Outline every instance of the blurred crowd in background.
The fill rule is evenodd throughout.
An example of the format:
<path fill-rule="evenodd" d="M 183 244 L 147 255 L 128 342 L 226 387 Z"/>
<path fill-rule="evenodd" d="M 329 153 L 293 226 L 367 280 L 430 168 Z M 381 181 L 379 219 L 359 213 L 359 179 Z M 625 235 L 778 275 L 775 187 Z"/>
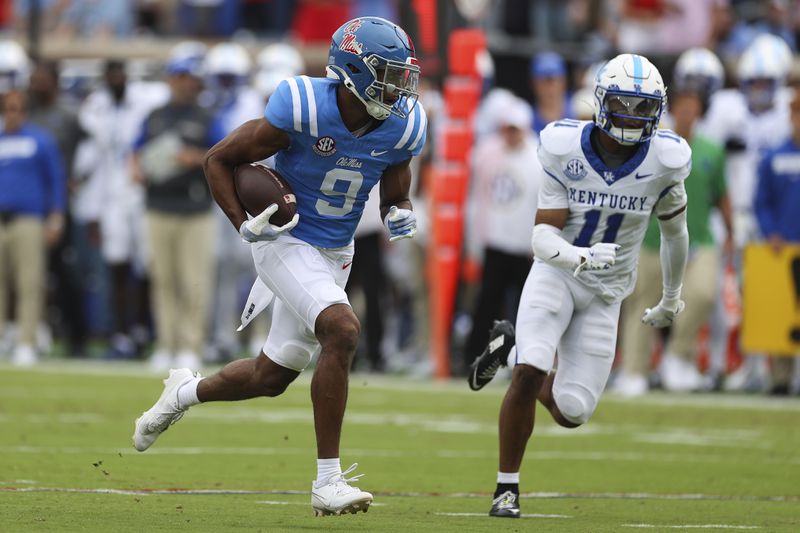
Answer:
<path fill-rule="evenodd" d="M 594 71 L 619 51 L 645 54 L 658 66 L 668 86 L 670 109 L 664 125 L 690 140 L 695 168 L 687 183 L 692 253 L 684 290 L 688 310 L 667 336 L 655 338 L 637 319 L 660 295 L 657 227 L 652 227 L 643 249 L 637 290 L 623 306 L 618 373 L 611 385 L 623 394 L 640 395 L 653 388 L 681 391 L 733 389 L 784 394 L 800 390 L 800 373 L 792 359 L 740 353 L 735 333 L 740 315 L 741 251 L 747 243 L 768 239 L 776 248 L 800 240 L 800 224 L 787 215 L 800 201 L 800 193 L 770 185 L 782 171 L 800 175 L 800 102 L 790 85 L 799 80 L 800 0 L 686 0 L 438 0 L 118 0 L 0 0 L 0 92 L 3 96 L 0 144 L 0 317 L 3 327 L 0 358 L 28 366 L 48 357 L 145 360 L 153 370 L 222 362 L 260 350 L 268 325 L 256 323 L 237 333 L 240 313 L 255 274 L 249 249 L 211 199 L 202 171 L 203 152 L 240 124 L 263 115 L 264 104 L 282 79 L 301 74 L 324 75 L 326 42 L 342 22 L 359 15 L 383 16 L 404 26 L 415 41 L 424 73 L 420 99 L 429 114 L 429 146 L 415 165 L 414 204 L 421 230 L 415 239 L 388 244 L 373 193 L 356 236 L 356 255 L 348 291 L 364 328 L 355 366 L 358 370 L 431 375 L 425 259 L 428 252 L 427 172 L 439 149 L 437 129 L 446 122 L 441 87 L 447 71 L 446 46 L 449 29 L 473 26 L 485 30 L 489 50 L 479 61 L 484 93 L 475 120 L 462 268 L 451 337 L 451 371 L 460 375 L 481 351 L 493 319 L 514 318 L 520 292 L 531 263 L 530 241 L 541 169 L 536 156 L 538 134 L 548 122 L 564 118 L 592 120 Z M 783 156 L 783 165 L 763 162 Z"/>

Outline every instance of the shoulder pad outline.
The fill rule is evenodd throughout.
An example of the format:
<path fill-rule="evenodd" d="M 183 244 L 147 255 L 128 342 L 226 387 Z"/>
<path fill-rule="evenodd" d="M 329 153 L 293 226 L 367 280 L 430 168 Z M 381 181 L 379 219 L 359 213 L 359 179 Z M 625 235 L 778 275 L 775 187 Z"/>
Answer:
<path fill-rule="evenodd" d="M 686 141 L 671 130 L 663 129 L 659 129 L 656 133 L 651 142 L 660 163 L 667 168 L 672 169 L 678 169 L 688 165 L 691 161 L 691 149 Z"/>
<path fill-rule="evenodd" d="M 557 157 L 563 156 L 571 152 L 580 141 L 581 136 L 585 123 L 580 121 L 568 119 L 563 119 L 549 124 L 540 132 L 540 139 L 542 147 L 550 154 Z"/>

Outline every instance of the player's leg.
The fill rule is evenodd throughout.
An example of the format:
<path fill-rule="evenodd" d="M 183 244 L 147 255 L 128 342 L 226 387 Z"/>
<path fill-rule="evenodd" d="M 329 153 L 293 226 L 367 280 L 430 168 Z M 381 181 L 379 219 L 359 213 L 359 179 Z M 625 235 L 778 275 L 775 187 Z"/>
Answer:
<path fill-rule="evenodd" d="M 660 260 L 658 251 L 643 248 L 639 257 L 637 283 L 634 292 L 624 301 L 621 325 L 621 346 L 622 364 L 614 384 L 615 391 L 626 396 L 639 396 L 646 393 L 649 389 L 647 378 L 650 367 L 650 359 L 656 334 L 653 329 L 642 324 L 641 319 L 646 309 L 654 306 L 661 298 L 661 273 Z"/>
<path fill-rule="evenodd" d="M 348 390 L 348 374 L 357 343 L 360 329 L 359 322 L 349 305 L 343 304 L 335 304 L 325 309 L 318 317 L 315 331 L 321 346 L 321 350 L 311 383 L 311 393 L 314 410 L 315 428 L 317 441 L 318 459 L 339 458 L 339 443 Z"/>
<path fill-rule="evenodd" d="M 583 288 L 576 288 L 587 292 L 577 300 L 589 301 L 586 305 L 579 303 L 569 326 L 562 337 L 558 350 L 558 369 L 548 377 L 539 399 L 550 412 L 556 422 L 563 427 L 574 428 L 587 422 L 596 408 L 601 394 L 605 387 L 614 361 L 620 304 L 616 303 L 609 304 L 598 297 L 590 294 Z"/>
<path fill-rule="evenodd" d="M 709 322 L 718 292 L 720 265 L 720 255 L 716 247 L 707 246 L 696 249 L 687 267 L 683 285 L 683 297 L 686 303 L 686 310 L 675 318 L 669 341 L 664 348 L 663 373 L 664 386 L 667 390 L 682 391 L 699 390 L 703 384 L 702 376 L 697 367 L 697 339 L 700 328 Z"/>
<path fill-rule="evenodd" d="M 536 263 L 531 270 L 522 293 L 517 320 L 515 362 L 511 383 L 502 403 L 499 419 L 499 467 L 495 497 L 490 515 L 504 517 L 519 516 L 518 496 L 519 492 L 519 473 L 526 446 L 534 428 L 536 399 L 545 383 L 548 371 L 552 368 L 559 340 L 569 324 L 573 311 L 573 299 L 564 277 L 546 264 Z"/>

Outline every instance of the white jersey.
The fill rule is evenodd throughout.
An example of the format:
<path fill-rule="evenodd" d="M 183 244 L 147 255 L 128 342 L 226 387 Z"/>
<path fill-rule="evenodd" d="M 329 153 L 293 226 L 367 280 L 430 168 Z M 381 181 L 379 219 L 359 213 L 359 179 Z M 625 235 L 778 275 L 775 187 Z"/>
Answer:
<path fill-rule="evenodd" d="M 577 279 L 608 302 L 620 301 L 632 292 L 636 279 L 636 269 L 640 247 L 652 212 L 661 215 L 675 212 L 687 203 L 683 182 L 691 170 L 691 150 L 686 141 L 670 130 L 659 130 L 649 142 L 641 143 L 633 157 L 617 169 L 609 170 L 591 147 L 590 134 L 595 126 L 591 121 L 562 120 L 550 124 L 542 131 L 539 158 L 546 174 L 540 188 L 538 209 L 569 209 L 569 215 L 561 236 L 575 246 L 588 247 L 599 242 L 612 242 L 620 245 L 615 265 L 607 270 L 582 272 Z"/>
<path fill-rule="evenodd" d="M 470 218 L 469 246 L 476 249 L 488 247 L 510 254 L 531 256 L 531 234 L 536 211 L 539 186 L 543 173 L 537 157 L 538 142 L 534 132 L 529 132 L 520 146 L 510 149 L 499 135 L 493 134 L 481 140 L 475 147 L 472 157 L 472 189 L 469 208 Z"/>
<path fill-rule="evenodd" d="M 757 180 L 757 166 L 765 150 L 777 147 L 791 135 L 790 109 L 791 91 L 783 86 L 776 93 L 774 107 L 762 113 L 756 115 L 749 110 L 745 97 L 739 90 L 731 89 L 719 91 L 713 95 L 708 112 L 697 128 L 702 134 L 723 145 L 732 140 L 738 141 L 742 146 L 742 150 L 729 153 L 726 165 L 727 190 L 734 212 L 734 234 L 737 245 L 742 246 L 757 237 L 758 230 L 752 212 Z"/>

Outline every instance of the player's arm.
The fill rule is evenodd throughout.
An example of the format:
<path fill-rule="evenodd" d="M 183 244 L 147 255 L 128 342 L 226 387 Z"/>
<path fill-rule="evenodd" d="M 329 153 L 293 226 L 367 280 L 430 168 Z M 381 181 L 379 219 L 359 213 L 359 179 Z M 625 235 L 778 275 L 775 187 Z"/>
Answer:
<path fill-rule="evenodd" d="M 247 220 L 247 216 L 237 197 L 233 177 L 234 170 L 239 165 L 263 160 L 288 147 L 290 143 L 288 135 L 282 130 L 275 127 L 263 118 L 248 121 L 225 137 L 208 151 L 203 162 L 204 171 L 213 197 L 223 211 L 237 230 L 241 229 L 243 223 Z"/>
<path fill-rule="evenodd" d="M 674 317 L 683 310 L 684 304 L 680 299 L 682 284 L 688 258 L 689 246 L 689 238 L 686 219 L 687 200 L 684 185 L 680 182 L 672 187 L 661 199 L 656 206 L 656 214 L 661 232 L 660 257 L 662 272 L 662 298 L 656 307 L 646 310 L 641 322 L 654 327 L 666 327 L 672 324 Z"/>
<path fill-rule="evenodd" d="M 411 158 L 403 162 L 387 167 L 380 180 L 380 210 L 382 219 L 390 231 L 390 241 L 413 237 L 417 232 L 416 220 L 409 197 L 412 178 L 410 166 Z"/>
<path fill-rule="evenodd" d="M 555 267 L 572 270 L 576 276 L 583 270 L 593 270 L 606 269 L 615 263 L 616 253 L 620 246 L 613 243 L 598 243 L 588 248 L 575 246 L 566 241 L 561 235 L 569 215 L 569 208 L 542 209 L 537 211 L 533 235 L 532 244 L 534 256 Z M 540 201 L 547 192 L 542 195 L 540 189 Z"/>

